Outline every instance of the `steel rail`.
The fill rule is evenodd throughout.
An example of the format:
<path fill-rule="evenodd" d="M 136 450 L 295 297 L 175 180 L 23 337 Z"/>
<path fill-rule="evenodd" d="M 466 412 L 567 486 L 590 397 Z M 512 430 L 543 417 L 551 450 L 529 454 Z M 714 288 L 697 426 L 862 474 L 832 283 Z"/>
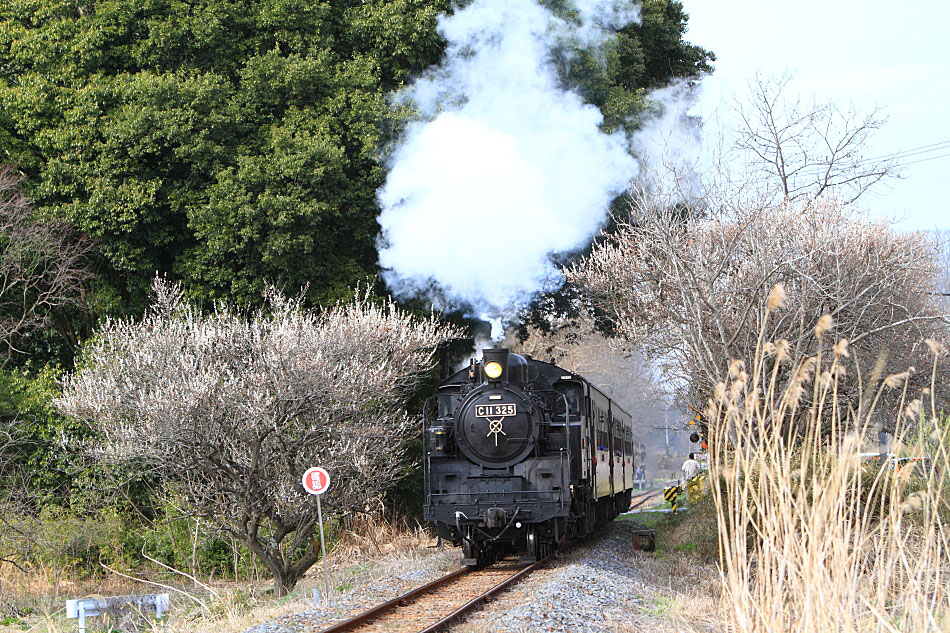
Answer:
<path fill-rule="evenodd" d="M 631 497 L 631 502 L 636 501 L 646 496 L 654 494 L 659 490 L 655 489 L 652 489 L 644 492 L 641 492 Z"/>
<path fill-rule="evenodd" d="M 654 491 L 649 495 L 641 499 L 638 503 L 634 504 L 627 510 L 628 512 L 639 507 L 644 504 L 648 501 L 653 497 L 659 494 L 662 494 L 662 490 L 657 490 L 659 491 Z"/>
<path fill-rule="evenodd" d="M 549 556 L 537 562 L 532 564 L 473 599 L 458 609 L 436 623 L 422 630 L 418 633 L 434 633 L 442 631 L 484 603 L 489 601 L 497 594 L 505 590 L 512 585 L 547 561 Z"/>
<path fill-rule="evenodd" d="M 441 586 L 471 572 L 473 568 L 463 567 L 458 570 L 412 590 L 405 594 L 370 609 L 349 619 L 322 630 L 321 633 L 342 633 L 353 629 L 372 620 L 381 615 L 395 609 L 404 604 Z"/>
<path fill-rule="evenodd" d="M 410 603 L 417 598 L 472 572 L 481 570 L 465 567 L 417 588 L 400 596 L 323 630 L 319 633 L 343 633 L 357 628 Z M 525 567 L 471 600 L 437 622 L 417 633 L 433 633 L 444 630 L 460 619 L 515 583 L 547 561 L 547 558 Z"/>

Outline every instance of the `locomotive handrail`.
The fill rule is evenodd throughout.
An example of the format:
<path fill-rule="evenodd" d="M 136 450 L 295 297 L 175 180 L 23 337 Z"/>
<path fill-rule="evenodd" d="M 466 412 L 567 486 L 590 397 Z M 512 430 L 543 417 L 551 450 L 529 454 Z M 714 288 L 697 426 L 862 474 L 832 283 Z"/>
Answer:
<path fill-rule="evenodd" d="M 423 405 L 422 413 L 423 417 L 423 425 L 422 438 L 425 463 L 424 471 L 431 472 L 431 454 L 428 448 L 428 439 L 426 435 L 429 428 L 429 422 L 427 409 L 429 404 L 437 396 L 433 395 L 426 399 Z M 430 482 L 428 477 L 424 477 L 424 484 L 425 506 L 431 505 L 431 500 L 432 494 L 430 490 Z"/>
<path fill-rule="evenodd" d="M 423 428 L 428 430 L 430 419 L 429 421 L 428 411 L 430 407 L 430 403 L 436 400 L 437 396 L 433 395 L 426 399 L 423 405 L 422 411 L 423 417 Z"/>
<path fill-rule="evenodd" d="M 567 451 L 567 480 L 568 486 L 570 486 L 571 472 L 571 452 L 570 409 L 568 401 L 565 394 L 559 392 L 564 403 L 565 409 L 564 416 L 566 429 L 565 430 L 565 443 Z M 565 509 L 565 502 L 563 493 L 564 483 L 562 479 L 562 494 L 560 495 L 561 505 L 561 510 Z M 564 466 L 563 452 L 561 452 L 561 466 L 560 470 L 563 477 L 565 471 Z"/>

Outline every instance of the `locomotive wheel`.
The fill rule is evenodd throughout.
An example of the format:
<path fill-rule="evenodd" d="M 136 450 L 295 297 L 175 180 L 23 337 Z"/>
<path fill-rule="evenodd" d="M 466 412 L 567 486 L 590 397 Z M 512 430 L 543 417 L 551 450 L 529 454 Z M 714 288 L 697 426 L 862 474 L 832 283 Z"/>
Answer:
<path fill-rule="evenodd" d="M 536 527 L 532 525 L 532 526 L 528 528 L 526 536 L 526 549 L 524 553 L 520 558 L 520 563 L 533 563 L 539 561 L 539 547 Z"/>

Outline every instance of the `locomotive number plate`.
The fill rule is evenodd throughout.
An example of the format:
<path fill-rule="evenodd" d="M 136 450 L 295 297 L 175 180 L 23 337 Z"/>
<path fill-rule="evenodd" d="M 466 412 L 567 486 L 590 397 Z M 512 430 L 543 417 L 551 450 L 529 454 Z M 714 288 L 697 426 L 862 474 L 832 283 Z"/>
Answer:
<path fill-rule="evenodd" d="M 476 417 L 483 418 L 492 418 L 512 416 L 517 414 L 517 409 L 516 404 L 504 403 L 498 404 L 476 405 L 475 410 Z"/>

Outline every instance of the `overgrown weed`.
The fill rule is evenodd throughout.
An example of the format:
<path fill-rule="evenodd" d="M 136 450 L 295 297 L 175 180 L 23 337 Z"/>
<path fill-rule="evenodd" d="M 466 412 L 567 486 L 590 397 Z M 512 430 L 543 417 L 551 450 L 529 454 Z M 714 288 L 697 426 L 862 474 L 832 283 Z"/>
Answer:
<path fill-rule="evenodd" d="M 950 621 L 948 499 L 950 423 L 936 411 L 935 391 L 943 385 L 936 375 L 937 357 L 944 352 L 941 344 L 928 340 L 935 361 L 929 388 L 920 393 L 909 393 L 907 371 L 883 378 L 882 364 L 874 371 L 881 379 L 865 382 L 861 403 L 845 408 L 838 397 L 838 380 L 849 368 L 846 340 L 822 349 L 821 338 L 831 324 L 826 315 L 815 330 L 820 352 L 807 358 L 777 358 L 773 350 L 789 347 L 784 341 L 761 343 L 752 368 L 736 367 L 718 388 L 708 407 L 713 483 L 711 487 L 719 533 L 723 618 L 737 632 L 834 631 L 943 631 Z M 862 458 L 873 430 L 884 421 L 895 431 L 891 451 L 902 457 L 930 458 L 926 468 L 901 467 L 890 457 L 871 465 Z M 874 407 L 885 390 L 901 390 L 897 419 L 884 420 Z M 783 364 L 787 383 L 775 380 Z"/>
<path fill-rule="evenodd" d="M 20 620 L 32 631 L 47 633 L 75 630 L 75 622 L 66 620 L 63 607 L 66 598 L 167 592 L 171 594 L 171 612 L 160 622 L 152 620 L 153 630 L 165 633 L 186 633 L 212 630 L 216 633 L 237 633 L 262 622 L 313 608 L 313 588 L 323 589 L 322 563 L 318 563 L 290 594 L 281 598 L 274 598 L 272 581 L 266 577 L 238 581 L 226 579 L 190 579 L 187 571 L 161 569 L 154 565 L 135 569 L 120 568 L 100 576 L 81 578 L 69 574 L 69 569 L 31 568 L 26 573 L 8 564 L 0 566 L 0 588 L 6 601 L 15 596 L 20 606 Z M 331 590 L 340 593 L 358 588 L 385 578 L 397 577 L 419 569 L 422 563 L 446 571 L 457 563 L 455 552 L 435 550 L 435 540 L 429 532 L 400 515 L 378 511 L 358 514 L 336 527 L 336 537 L 328 557 L 331 571 Z"/>

